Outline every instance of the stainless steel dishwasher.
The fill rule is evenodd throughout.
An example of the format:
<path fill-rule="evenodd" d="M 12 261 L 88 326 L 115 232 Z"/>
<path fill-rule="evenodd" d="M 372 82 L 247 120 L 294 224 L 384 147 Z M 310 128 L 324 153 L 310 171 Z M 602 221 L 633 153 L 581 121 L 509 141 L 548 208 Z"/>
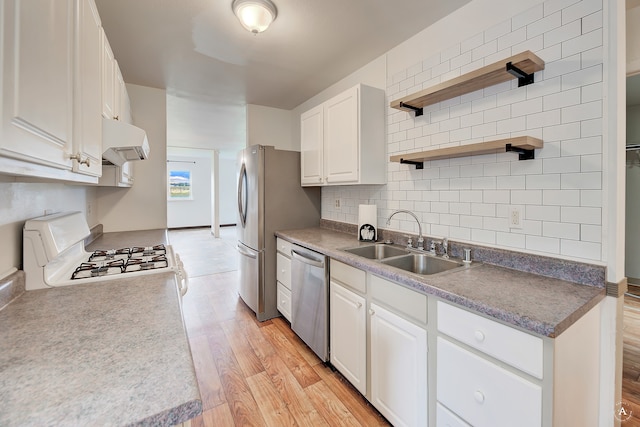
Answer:
<path fill-rule="evenodd" d="M 328 265 L 325 256 L 321 254 L 297 245 L 292 245 L 291 258 L 292 329 L 324 362 L 328 361 L 329 352 L 328 345 Z"/>

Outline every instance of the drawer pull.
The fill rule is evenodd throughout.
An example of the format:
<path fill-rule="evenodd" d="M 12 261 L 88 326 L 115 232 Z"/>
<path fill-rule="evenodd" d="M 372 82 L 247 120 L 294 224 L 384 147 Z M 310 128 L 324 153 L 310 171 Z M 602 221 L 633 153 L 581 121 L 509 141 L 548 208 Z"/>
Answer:
<path fill-rule="evenodd" d="M 476 330 L 474 334 L 474 336 L 477 342 L 483 342 L 485 338 L 485 336 L 483 332 L 479 330 Z"/>
<path fill-rule="evenodd" d="M 359 310 L 362 306 L 362 303 L 361 302 L 357 302 L 356 305 L 356 306 Z"/>
<path fill-rule="evenodd" d="M 369 313 L 372 317 L 375 313 L 376 312 L 372 309 L 369 309 Z"/>
<path fill-rule="evenodd" d="M 481 391 L 477 390 L 474 393 L 474 398 L 477 403 L 481 404 L 484 402 L 485 398 L 484 394 Z"/>

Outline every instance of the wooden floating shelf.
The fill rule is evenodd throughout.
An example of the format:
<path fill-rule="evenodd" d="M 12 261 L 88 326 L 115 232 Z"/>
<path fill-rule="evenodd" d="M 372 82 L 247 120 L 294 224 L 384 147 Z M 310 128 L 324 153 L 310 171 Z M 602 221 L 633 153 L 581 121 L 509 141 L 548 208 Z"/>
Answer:
<path fill-rule="evenodd" d="M 499 153 L 510 151 L 517 152 L 520 160 L 534 159 L 534 149 L 543 147 L 543 141 L 537 138 L 526 136 L 517 137 L 451 147 L 437 149 L 433 149 L 409 154 L 394 155 L 390 157 L 390 161 L 416 165 L 416 169 L 422 169 L 424 161 L 436 160 L 450 158 L 462 157 L 473 155 Z"/>
<path fill-rule="evenodd" d="M 445 100 L 517 78 L 519 79 L 519 87 L 533 82 L 533 73 L 545 69 L 545 62 L 530 51 L 526 51 L 450 80 L 391 102 L 390 107 L 405 111 L 414 111 L 417 116 L 422 115 L 422 108 Z"/>

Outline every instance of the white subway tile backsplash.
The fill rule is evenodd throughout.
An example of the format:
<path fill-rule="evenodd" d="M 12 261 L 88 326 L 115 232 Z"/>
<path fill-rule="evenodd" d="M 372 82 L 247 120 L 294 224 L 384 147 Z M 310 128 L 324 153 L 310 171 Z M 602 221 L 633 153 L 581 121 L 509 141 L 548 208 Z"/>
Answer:
<path fill-rule="evenodd" d="M 547 0 L 516 16 L 425 59 L 416 51 L 416 62 L 387 80 L 387 102 L 470 71 L 529 48 L 546 62 L 545 70 L 535 73 L 535 83 L 519 89 L 515 80 L 427 106 L 422 117 L 388 108 L 387 117 L 387 154 L 406 153 L 440 147 L 465 145 L 488 140 L 526 135 L 543 139 L 545 148 L 536 150 L 534 160 L 518 161 L 516 153 L 496 153 L 425 162 L 425 169 L 417 170 L 412 166 L 388 163 L 388 183 L 384 186 L 323 188 L 323 218 L 357 222 L 357 204 L 374 201 L 379 207 L 381 221 L 396 208 L 413 209 L 421 219 L 425 233 L 469 242 L 584 260 L 602 261 L 603 102 L 603 16 L 601 0 Z M 523 205 L 523 228 L 508 229 L 508 207 L 513 204 Z M 392 228 L 416 234 L 415 221 L 408 217 L 392 223 Z M 336 196 L 344 200 L 343 211 L 334 211 L 330 203 Z"/>
<path fill-rule="evenodd" d="M 548 237 L 564 239 L 579 240 L 580 238 L 580 226 L 577 224 L 566 224 L 558 222 L 543 222 L 543 236 Z"/>
<path fill-rule="evenodd" d="M 546 189 L 544 190 L 553 189 L 560 189 L 560 174 L 546 174 L 542 175 L 526 175 L 526 189 Z"/>
<path fill-rule="evenodd" d="M 580 190 L 554 190 L 550 189 L 543 191 L 543 204 L 547 206 L 580 206 Z"/>
<path fill-rule="evenodd" d="M 498 176 L 496 186 L 497 189 L 526 189 L 526 181 L 525 176 L 516 176 L 510 175 L 512 176 Z"/>
<path fill-rule="evenodd" d="M 564 123 L 577 122 L 602 117 L 602 102 L 600 100 L 587 103 L 583 103 L 578 105 L 574 105 L 562 108 L 562 122 Z"/>
<path fill-rule="evenodd" d="M 562 19 L 563 23 L 571 22 L 580 19 L 589 15 L 595 12 L 602 10 L 602 0 L 583 0 L 567 7 L 562 10 Z"/>
<path fill-rule="evenodd" d="M 560 239 L 547 237 L 531 236 L 526 236 L 526 249 L 534 251 L 543 252 L 554 254 L 558 254 L 560 249 Z"/>
<path fill-rule="evenodd" d="M 560 27 L 562 23 L 561 16 L 561 12 L 559 11 L 545 17 L 529 23 L 526 28 L 528 37 L 531 38 L 544 34 L 544 33 Z"/>
<path fill-rule="evenodd" d="M 602 189 L 602 172 L 584 172 L 582 173 L 570 173 L 562 174 L 561 181 L 561 187 L 564 189 L 572 189 L 595 190 Z"/>
<path fill-rule="evenodd" d="M 581 207 L 561 207 L 561 221 L 567 223 L 571 223 L 595 225 L 602 225 L 601 208 Z"/>
<path fill-rule="evenodd" d="M 586 207 L 602 207 L 602 190 L 581 190 L 581 201 L 580 205 Z"/>
<path fill-rule="evenodd" d="M 568 256 L 573 258 L 596 259 L 600 258 L 602 249 L 601 244 L 595 243 L 570 240 L 561 240 L 561 255 Z"/>
<path fill-rule="evenodd" d="M 467 39 L 461 43 L 461 53 L 463 53 L 471 51 L 482 45 L 484 42 L 484 34 L 483 32 Z"/>
<path fill-rule="evenodd" d="M 544 127 L 542 131 L 543 133 L 543 141 L 557 141 L 580 138 L 581 134 L 581 123 L 576 122 L 573 123 L 551 126 Z"/>
<path fill-rule="evenodd" d="M 525 218 L 529 220 L 548 221 L 561 221 L 561 214 L 560 207 L 556 206 L 542 206 L 528 205 L 526 208 Z"/>
<path fill-rule="evenodd" d="M 543 159 L 543 173 L 548 174 L 566 173 L 573 172 L 580 172 L 580 157 L 576 156 L 566 157 Z"/>
<path fill-rule="evenodd" d="M 574 55 L 572 54 L 580 53 L 587 50 L 602 46 L 603 42 L 603 38 L 602 29 L 597 29 L 573 39 L 568 40 L 562 43 L 563 56 Z"/>
<path fill-rule="evenodd" d="M 600 226 L 581 224 L 581 234 L 580 236 L 582 241 L 586 242 L 601 243 L 602 241 L 602 227 Z"/>

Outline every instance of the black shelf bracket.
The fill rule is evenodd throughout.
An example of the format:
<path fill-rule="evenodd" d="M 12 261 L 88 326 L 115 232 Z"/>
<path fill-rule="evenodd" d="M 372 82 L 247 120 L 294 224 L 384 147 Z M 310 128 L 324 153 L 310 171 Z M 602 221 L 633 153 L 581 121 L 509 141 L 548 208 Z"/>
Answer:
<path fill-rule="evenodd" d="M 406 160 L 402 158 L 400 160 L 401 165 L 402 164 L 406 164 L 415 165 L 416 169 L 424 169 L 424 162 L 421 162 L 409 160 Z"/>
<path fill-rule="evenodd" d="M 514 147 L 510 144 L 506 144 L 506 151 L 509 152 L 517 152 L 519 155 L 519 160 L 526 160 L 535 159 L 535 150 L 533 149 L 526 149 L 518 147 Z"/>
<path fill-rule="evenodd" d="M 528 74 L 517 67 L 510 62 L 506 63 L 506 71 L 514 76 L 518 78 L 518 87 L 525 86 L 534 83 L 534 73 Z"/>
<path fill-rule="evenodd" d="M 411 110 L 415 112 L 415 117 L 422 116 L 423 114 L 423 108 L 420 108 L 409 105 L 402 102 L 400 102 L 400 108 L 406 108 Z"/>

